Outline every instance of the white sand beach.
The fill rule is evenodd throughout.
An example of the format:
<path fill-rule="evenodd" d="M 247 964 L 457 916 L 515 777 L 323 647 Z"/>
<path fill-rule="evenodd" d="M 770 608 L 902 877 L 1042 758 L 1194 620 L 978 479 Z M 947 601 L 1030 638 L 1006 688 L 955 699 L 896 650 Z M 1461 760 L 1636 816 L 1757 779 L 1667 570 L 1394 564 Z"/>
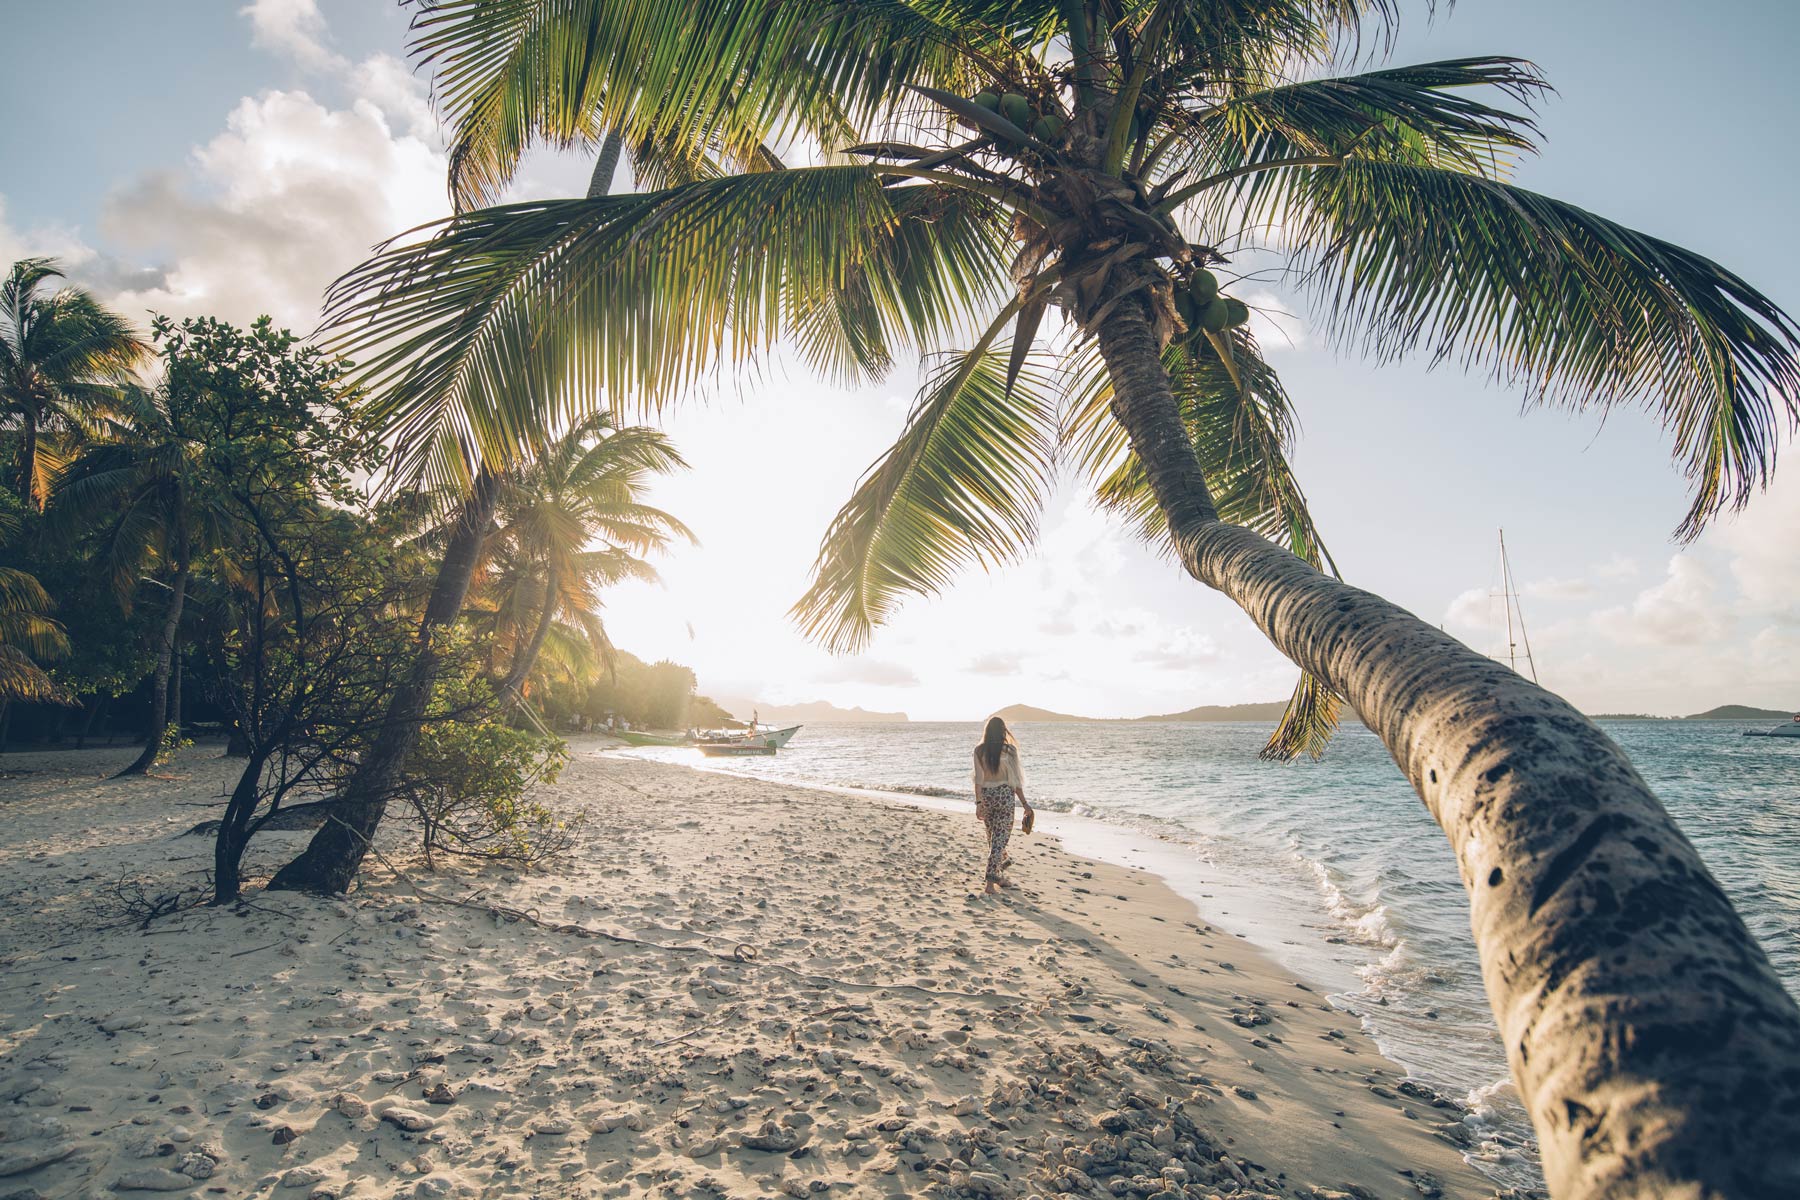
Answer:
<path fill-rule="evenodd" d="M 107 780 L 130 754 L 123 749 L 8 756 L 0 765 L 0 1197 L 95 1197 L 155 1192 L 228 1197 L 974 1196 L 1345 1197 L 1489 1196 L 1494 1190 L 1455 1150 L 1461 1112 L 1404 1081 L 1351 1019 L 1147 874 L 1069 856 L 1043 835 L 1015 840 L 1017 891 L 978 896 L 982 843 L 972 817 L 602 755 L 596 739 L 575 739 L 576 757 L 548 797 L 579 823 L 575 854 L 539 871 L 462 864 L 425 873 L 397 821 L 386 825 L 384 856 L 344 900 L 251 891 L 239 908 L 192 907 L 211 864 L 211 839 L 181 832 L 213 814 L 236 767 L 205 746 L 184 751 L 163 779 Z M 261 834 L 249 865 L 266 876 L 308 833 Z M 185 892 L 189 906 L 142 924 L 125 899 Z M 530 913 L 540 924 L 497 917 L 488 905 Z"/>

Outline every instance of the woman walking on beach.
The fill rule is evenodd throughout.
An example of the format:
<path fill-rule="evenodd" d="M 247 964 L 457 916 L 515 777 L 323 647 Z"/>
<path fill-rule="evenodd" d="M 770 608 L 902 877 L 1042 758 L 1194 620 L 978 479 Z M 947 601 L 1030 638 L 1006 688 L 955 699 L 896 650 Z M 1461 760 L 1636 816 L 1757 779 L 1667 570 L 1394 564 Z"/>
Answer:
<path fill-rule="evenodd" d="M 1034 811 L 1026 799 L 1016 743 L 1002 718 L 994 716 L 987 723 L 982 740 L 974 750 L 973 780 L 976 802 L 976 819 L 985 825 L 990 840 L 984 890 L 991 895 L 1004 886 L 1012 886 L 1001 872 L 1009 861 L 1004 854 L 1011 834 L 1016 802 L 1024 807 L 1027 832 L 1034 820 Z"/>

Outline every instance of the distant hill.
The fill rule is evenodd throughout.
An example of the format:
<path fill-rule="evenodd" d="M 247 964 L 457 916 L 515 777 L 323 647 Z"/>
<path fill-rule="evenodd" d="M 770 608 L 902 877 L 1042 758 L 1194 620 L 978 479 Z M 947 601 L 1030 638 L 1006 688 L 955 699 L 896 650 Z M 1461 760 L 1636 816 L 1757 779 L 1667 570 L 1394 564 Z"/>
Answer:
<path fill-rule="evenodd" d="M 997 715 L 1009 722 L 1029 723 L 1086 722 L 1109 721 L 1130 722 L 1271 722 L 1279 720 L 1286 708 L 1286 701 L 1201 706 L 1179 713 L 1128 718 L 1094 718 L 1060 713 L 1022 704 L 1011 705 L 998 711 Z"/>
<path fill-rule="evenodd" d="M 909 716 L 903 712 L 876 712 L 857 707 L 843 708 L 826 701 L 819 701 L 787 705 L 757 704 L 747 701 L 733 701 L 727 706 L 746 720 L 754 710 L 764 724 L 788 725 L 798 723 L 863 722 L 909 722 Z"/>
<path fill-rule="evenodd" d="M 995 714 L 1009 723 L 1024 723 L 1028 722 L 1049 723 L 1085 722 L 1097 719 L 1054 712 L 1023 704 L 1015 704 L 999 710 Z"/>
<path fill-rule="evenodd" d="M 1201 706 L 1177 713 L 1136 718 L 1140 722 L 1254 722 L 1279 721 L 1288 706 L 1286 701 Z"/>
<path fill-rule="evenodd" d="M 1701 713 L 1691 715 L 1682 719 L 1691 720 L 1783 720 L 1791 718 L 1799 709 L 1776 710 L 1742 705 L 1722 705 Z"/>

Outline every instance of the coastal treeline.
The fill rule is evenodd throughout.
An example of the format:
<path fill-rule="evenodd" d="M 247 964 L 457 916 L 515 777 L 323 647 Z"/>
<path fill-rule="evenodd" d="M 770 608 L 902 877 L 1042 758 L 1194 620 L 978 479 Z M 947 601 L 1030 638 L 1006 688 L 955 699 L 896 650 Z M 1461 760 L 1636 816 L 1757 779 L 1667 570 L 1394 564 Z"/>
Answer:
<path fill-rule="evenodd" d="M 427 852 L 524 853 L 554 820 L 520 801 L 529 782 L 552 775 L 563 752 L 555 732 L 583 717 L 675 722 L 696 710 L 693 672 L 672 663 L 647 665 L 613 647 L 600 616 L 604 589 L 627 579 L 654 579 L 650 557 L 692 536 L 676 518 L 642 501 L 651 479 L 684 465 L 663 434 L 591 415 L 547 441 L 531 465 L 495 480 L 493 513 L 476 538 L 459 606 L 427 643 L 419 634 L 458 533 L 458 500 L 442 489 L 388 486 L 392 439 L 379 407 L 346 379 L 348 364 L 262 319 L 246 329 L 213 318 L 155 319 L 142 335 L 41 258 L 12 265 L 0 303 L 0 471 L 0 743 L 80 745 L 125 733 L 143 745 L 119 774 L 146 774 L 183 739 L 213 732 L 243 768 L 218 828 L 216 896 L 237 895 L 244 849 L 259 827 L 325 801 L 396 734 L 388 710 L 429 654 L 435 664 L 407 763 L 392 792 L 420 817 Z"/>

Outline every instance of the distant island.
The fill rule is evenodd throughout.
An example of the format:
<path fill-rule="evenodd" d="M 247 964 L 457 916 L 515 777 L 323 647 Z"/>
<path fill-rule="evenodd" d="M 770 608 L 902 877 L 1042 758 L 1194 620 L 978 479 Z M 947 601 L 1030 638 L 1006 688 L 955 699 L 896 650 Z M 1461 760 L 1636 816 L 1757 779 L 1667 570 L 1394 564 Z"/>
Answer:
<path fill-rule="evenodd" d="M 867 722 L 905 723 L 910 720 L 906 712 L 883 712 L 866 710 L 860 707 L 843 708 L 824 700 L 788 705 L 764 704 L 734 700 L 726 703 L 726 707 L 746 720 L 754 712 L 763 723 L 781 725 L 804 723 L 844 723 Z"/>
<path fill-rule="evenodd" d="M 1126 718 L 1096 718 L 1061 713 L 1023 704 L 1015 704 L 1002 709 L 996 714 L 1010 723 L 1088 723 L 1111 722 L 1123 723 L 1190 722 L 1274 722 L 1280 719 L 1287 706 L 1285 701 L 1224 705 L 1206 705 L 1175 713 Z M 1786 710 L 1768 709 L 1742 705 L 1722 705 L 1706 711 L 1683 717 L 1668 717 L 1639 713 L 1610 713 L 1590 714 L 1592 719 L 1618 721 L 1661 721 L 1665 720 L 1720 721 L 1784 720 L 1800 712 L 1800 708 Z"/>
<path fill-rule="evenodd" d="M 1178 722 L 1258 722 L 1279 721 L 1287 706 L 1286 701 L 1199 706 L 1177 713 L 1152 715 L 1130 718 L 1094 718 L 1060 713 L 1022 704 L 1015 704 L 999 710 L 997 714 L 1010 723 L 1052 723 L 1113 721 L 1135 723 Z"/>
<path fill-rule="evenodd" d="M 1680 719 L 1691 720 L 1787 720 L 1800 712 L 1800 708 L 1778 709 L 1770 709 L 1741 705 L 1722 705 L 1701 713 L 1691 715 Z"/>

